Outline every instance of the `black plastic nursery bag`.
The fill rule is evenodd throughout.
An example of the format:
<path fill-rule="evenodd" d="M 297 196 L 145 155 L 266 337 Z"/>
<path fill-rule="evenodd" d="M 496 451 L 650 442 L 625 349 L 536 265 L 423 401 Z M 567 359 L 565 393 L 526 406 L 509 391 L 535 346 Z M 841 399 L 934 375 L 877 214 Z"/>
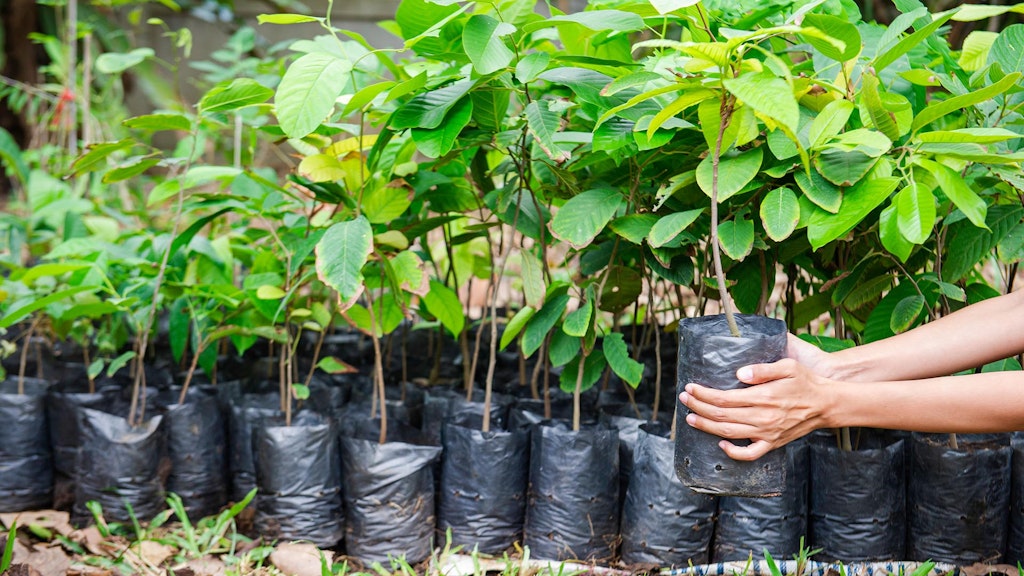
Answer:
<path fill-rule="evenodd" d="M 256 487 L 256 471 L 253 453 L 253 441 L 254 431 L 261 420 L 282 414 L 279 399 L 276 394 L 247 395 L 238 399 L 236 404 L 231 405 L 229 416 L 229 466 L 231 478 L 231 499 L 236 502 L 243 500 L 252 489 Z"/>
<path fill-rule="evenodd" d="M 948 434 L 914 434 L 912 441 L 910 466 L 908 472 L 908 529 L 907 554 L 911 560 L 928 560 L 964 565 L 980 562 L 992 564 L 1001 562 L 1005 546 L 1009 521 L 1011 454 L 1009 434 L 957 434 L 958 449 L 951 448 Z"/>
<path fill-rule="evenodd" d="M 82 440 L 73 519 L 79 522 L 89 522 L 93 518 L 84 504 L 93 499 L 101 505 L 106 521 L 130 522 L 129 505 L 139 521 L 148 521 L 165 508 L 163 485 L 159 473 L 160 461 L 164 451 L 164 436 L 161 428 L 162 416 L 156 416 L 136 427 L 131 427 L 125 418 L 96 410 L 85 408 L 81 410 Z"/>
<path fill-rule="evenodd" d="M 47 425 L 45 397 L 48 385 L 47 381 L 25 378 L 23 384 L 23 393 L 19 393 L 17 376 L 0 382 L 0 512 L 17 512 L 51 507 L 53 497 L 53 464 Z"/>
<path fill-rule="evenodd" d="M 228 502 L 227 453 L 226 424 L 214 391 L 211 387 L 191 388 L 184 404 L 177 404 L 177 398 L 180 390 L 171 389 L 171 402 L 165 408 L 163 425 L 166 431 L 168 452 L 171 463 L 171 470 L 167 480 L 167 491 L 178 495 L 182 500 L 189 518 L 194 520 L 215 514 Z"/>
<path fill-rule="evenodd" d="M 463 416 L 444 424 L 442 444 L 444 448 L 438 507 L 438 526 L 441 533 L 451 530 L 452 544 L 465 546 L 468 551 L 477 548 L 480 553 L 499 553 L 521 539 L 524 523 L 529 465 L 529 432 L 525 430 L 508 432 L 495 425 L 486 433 L 481 431 L 481 416 Z"/>
<path fill-rule="evenodd" d="M 532 430 L 528 503 L 525 525 L 525 542 L 534 558 L 549 560 L 608 560 L 615 555 L 618 537 L 619 509 L 619 440 L 617 432 L 606 425 L 589 425 L 574 433 L 565 422 L 548 421 L 535 426 Z"/>
<path fill-rule="evenodd" d="M 811 442 L 810 489 L 809 509 L 810 519 L 809 547 L 822 549 L 814 558 L 827 561 L 856 562 L 872 562 L 904 559 L 905 550 L 906 516 L 905 479 L 905 440 L 865 430 L 858 449 L 849 451 L 840 449 L 833 437 L 818 437 Z"/>
<path fill-rule="evenodd" d="M 296 415 L 291 426 L 285 426 L 282 418 L 265 421 L 255 431 L 255 455 L 258 489 L 255 522 L 258 532 L 265 537 L 277 540 L 306 540 L 322 548 L 334 547 L 342 538 L 344 522 L 342 509 L 340 452 L 336 427 L 329 418 L 309 411 Z"/>
<path fill-rule="evenodd" d="M 353 429 L 353 434 L 341 437 L 344 498 L 346 513 L 345 544 L 347 554 L 364 563 L 387 562 L 390 557 L 404 557 L 409 564 L 418 563 L 428 557 L 432 549 L 435 524 L 434 482 L 431 464 L 440 456 L 441 447 L 421 444 L 419 432 L 397 422 L 388 422 L 388 441 L 382 445 L 378 441 L 379 419 L 361 423 Z"/>
<path fill-rule="evenodd" d="M 736 371 L 743 366 L 777 361 L 785 355 L 787 339 L 786 324 L 780 320 L 751 315 L 735 315 L 742 337 L 731 336 L 724 315 L 685 318 L 680 322 L 677 394 L 682 392 L 686 384 L 695 383 L 716 389 L 727 390 L 747 387 L 735 378 Z M 719 495 L 748 496 L 774 496 L 780 494 L 785 483 L 785 454 L 777 449 L 752 462 L 732 460 L 718 446 L 720 438 L 691 427 L 684 420 L 689 411 L 681 406 L 678 412 L 675 463 L 676 471 L 683 483 L 696 491 Z"/>
<path fill-rule="evenodd" d="M 1005 558 L 1004 562 L 1013 565 L 1020 563 L 1024 564 L 1024 432 L 1014 432 L 1011 439 L 1012 456 L 1010 514 Z"/>
<path fill-rule="evenodd" d="M 669 438 L 667 426 L 659 423 L 646 423 L 641 426 L 633 454 L 634 462 L 623 509 L 621 528 L 622 541 L 621 558 L 628 565 L 640 564 L 664 567 L 707 564 L 717 504 L 716 497 L 692 491 L 680 482 L 673 470 L 674 444 Z"/>

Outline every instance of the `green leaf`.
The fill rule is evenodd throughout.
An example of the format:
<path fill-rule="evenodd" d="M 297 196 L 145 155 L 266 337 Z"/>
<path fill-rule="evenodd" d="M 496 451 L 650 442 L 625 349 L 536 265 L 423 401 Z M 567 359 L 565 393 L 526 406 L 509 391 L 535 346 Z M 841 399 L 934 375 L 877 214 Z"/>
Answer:
<path fill-rule="evenodd" d="M 1024 13 L 1024 4 L 1009 5 L 1005 6 L 981 4 L 963 4 L 959 9 L 954 16 L 952 20 L 963 22 L 968 22 L 987 19 L 1010 12 L 1020 13 Z"/>
<path fill-rule="evenodd" d="M 333 111 L 337 99 L 346 86 L 352 66 L 351 62 L 326 53 L 316 52 L 303 55 L 289 66 L 277 89 L 275 97 L 275 109 L 281 128 L 288 137 L 295 138 L 302 138 L 315 130 Z"/>
<path fill-rule="evenodd" d="M 720 245 L 724 253 L 734 260 L 739 261 L 743 260 L 752 250 L 754 239 L 754 221 L 744 218 L 736 218 L 736 219 L 724 222 L 720 225 L 718 231 Z"/>
<path fill-rule="evenodd" d="M 335 357 L 331 356 L 328 356 L 321 359 L 317 364 L 317 368 L 329 374 L 341 374 L 358 373 L 358 369 Z"/>
<path fill-rule="evenodd" d="M 309 387 L 303 384 L 294 383 L 291 385 L 292 395 L 296 400 L 305 400 L 309 398 L 310 394 Z"/>
<path fill-rule="evenodd" d="M 353 220 L 334 224 L 327 231 L 316 246 L 316 269 L 318 277 L 323 283 L 337 291 L 339 296 L 339 311 L 344 311 L 353 305 L 363 289 L 363 276 L 361 270 L 373 249 L 372 232 L 369 221 L 361 216 Z"/>
<path fill-rule="evenodd" d="M 559 114 L 551 110 L 549 101 L 533 101 L 528 104 L 525 110 L 529 132 L 546 155 L 557 163 L 565 162 L 571 158 L 570 152 L 562 148 L 554 139 L 561 126 L 561 118 Z"/>
<path fill-rule="evenodd" d="M 808 138 L 811 148 L 818 147 L 837 135 L 842 131 L 855 108 L 854 104 L 846 99 L 832 101 L 816 116 L 809 129 Z"/>
<path fill-rule="evenodd" d="M 571 336 L 560 330 L 554 330 L 551 335 L 548 355 L 552 366 L 564 366 L 579 355 L 581 347 L 581 338 Z"/>
<path fill-rule="evenodd" d="M 182 114 L 170 113 L 163 114 L 152 114 L 133 117 L 123 121 L 123 125 L 129 128 L 150 131 L 172 130 L 176 131 L 189 132 L 193 129 L 191 120 Z"/>
<path fill-rule="evenodd" d="M 473 112 L 473 103 L 471 99 L 463 99 L 456 104 L 439 127 L 431 129 L 412 128 L 411 133 L 418 151 L 429 158 L 439 158 L 448 154 L 452 149 L 458 137 L 471 120 Z"/>
<path fill-rule="evenodd" d="M 96 170 L 104 167 L 107 157 L 116 152 L 122 151 L 131 148 L 134 143 L 133 139 L 124 139 L 116 142 L 106 142 L 91 144 L 86 147 L 85 152 L 74 161 L 71 167 L 72 172 L 77 175 Z"/>
<path fill-rule="evenodd" d="M 533 316 L 536 310 L 528 305 L 516 312 L 516 313 L 506 326 L 502 334 L 500 342 L 500 350 L 505 350 L 508 346 L 516 337 Z"/>
<path fill-rule="evenodd" d="M 897 209 L 896 204 L 892 204 L 881 212 L 879 219 L 879 230 L 880 240 L 884 248 L 891 254 L 895 256 L 902 262 L 906 262 L 913 250 L 914 244 L 908 241 L 900 231 L 898 224 Z"/>
<path fill-rule="evenodd" d="M 652 227 L 648 236 L 648 242 L 651 247 L 658 248 L 663 246 L 669 243 L 694 222 L 705 211 L 701 208 L 669 214 L 661 218 Z"/>
<path fill-rule="evenodd" d="M 1007 74 L 1015 72 L 1024 73 L 1024 24 L 1013 24 L 1003 29 L 997 36 L 992 43 L 988 59 L 989 63 L 998 63 L 1003 73 Z"/>
<path fill-rule="evenodd" d="M 450 85 L 417 95 L 394 113 L 391 118 L 390 123 L 391 128 L 398 130 L 409 128 L 425 128 L 430 129 L 440 127 L 447 114 L 469 91 L 473 86 L 473 82 L 469 80 L 460 80 Z"/>
<path fill-rule="evenodd" d="M 1010 234 L 1021 221 L 1024 211 L 1020 206 L 1004 205 L 994 205 L 987 211 L 986 218 L 987 230 L 980 230 L 967 220 L 961 220 L 949 225 L 946 240 L 946 247 L 941 272 L 944 280 L 952 282 L 957 281 L 967 276 L 977 263 L 988 257 L 994 248 Z"/>
<path fill-rule="evenodd" d="M 0 126 L 0 160 L 11 169 L 18 179 L 24 186 L 28 181 L 29 169 L 23 158 L 21 150 L 17 143 L 8 131 Z"/>
<path fill-rule="evenodd" d="M 529 357 L 539 349 L 545 338 L 561 317 L 569 300 L 568 294 L 562 289 L 547 300 L 542 308 L 532 315 L 524 330 L 521 345 L 521 350 L 525 357 Z"/>
<path fill-rule="evenodd" d="M 577 24 L 596 32 L 606 31 L 625 32 L 631 32 L 639 30 L 645 26 L 643 20 L 638 14 L 617 10 L 593 10 L 555 16 L 545 19 L 537 20 L 523 27 L 523 32 L 528 34 L 537 30 L 553 26 L 560 26 L 570 24 Z"/>
<path fill-rule="evenodd" d="M 111 360 L 107 367 L 106 373 L 108 377 L 112 377 L 122 368 L 127 365 L 129 361 L 136 357 L 136 351 L 128 351 Z"/>
<path fill-rule="evenodd" d="M 279 287 L 270 285 L 262 285 L 257 289 L 256 294 L 257 298 L 264 300 L 279 300 L 285 297 L 287 293 Z"/>
<path fill-rule="evenodd" d="M 137 48 L 126 53 L 105 52 L 99 55 L 95 61 L 95 70 L 101 74 L 119 74 L 139 65 L 146 60 L 155 56 L 155 51 L 151 48 L 146 47 L 142 48 Z"/>
<path fill-rule="evenodd" d="M 879 80 L 873 75 L 865 73 L 862 77 L 862 86 L 860 94 L 870 117 L 872 125 L 892 141 L 898 140 L 902 134 L 894 114 L 887 109 L 883 103 L 879 91 Z"/>
<path fill-rule="evenodd" d="M 981 144 L 1001 142 L 1014 139 L 1021 138 L 1021 134 L 1002 128 L 965 128 L 952 130 L 936 131 L 919 133 L 915 139 L 925 143 L 970 143 Z"/>
<path fill-rule="evenodd" d="M 470 17 L 463 30 L 463 44 L 466 54 L 479 74 L 486 75 L 496 72 L 508 66 L 514 58 L 514 54 L 505 43 L 503 38 L 515 32 L 515 26 L 506 22 L 501 22 L 494 18 L 483 14 L 477 14 Z"/>
<path fill-rule="evenodd" d="M 439 320 L 455 339 L 461 334 L 465 324 L 465 317 L 458 295 L 449 287 L 435 280 L 430 280 L 430 290 L 423 296 L 423 300 L 432 315 Z"/>
<path fill-rule="evenodd" d="M 861 37 L 856 27 L 848 21 L 834 16 L 812 13 L 804 16 L 802 25 L 815 28 L 845 46 L 842 50 L 830 43 L 813 35 L 807 35 L 803 38 L 824 55 L 829 58 L 840 62 L 844 62 L 857 57 L 861 50 Z"/>
<path fill-rule="evenodd" d="M 394 88 L 397 84 L 393 81 L 388 80 L 369 85 L 361 89 L 353 95 L 342 111 L 342 116 L 347 116 L 356 111 L 362 109 L 369 104 L 382 93 L 386 90 Z"/>
<path fill-rule="evenodd" d="M 581 393 L 587 391 L 597 383 L 603 373 L 606 366 L 605 357 L 601 354 L 592 354 L 584 358 L 582 356 L 578 356 L 569 363 L 565 367 L 560 375 L 560 387 L 562 391 L 570 394 L 574 394 L 578 384 Z M 584 361 L 584 369 L 582 379 L 578 382 L 578 369 L 580 360 Z"/>
<path fill-rule="evenodd" d="M 788 82 L 765 71 L 755 73 L 747 73 L 735 78 L 727 78 L 722 81 L 727 90 L 742 102 L 754 109 L 757 113 L 770 118 L 785 127 L 792 133 L 797 133 L 800 115 L 799 107 L 792 88 Z"/>
<path fill-rule="evenodd" d="M 256 21 L 260 24 L 272 24 L 285 25 L 318 22 L 323 22 L 323 18 L 299 14 L 283 13 L 277 14 L 259 14 Z"/>
<path fill-rule="evenodd" d="M 520 252 L 521 256 L 521 275 L 523 286 L 523 294 L 525 299 L 525 303 L 530 307 L 536 309 L 542 306 L 546 289 L 541 262 L 534 253 L 528 250 L 524 250 Z"/>
<path fill-rule="evenodd" d="M 74 286 L 48 295 L 34 300 L 13 310 L 9 309 L 0 319 L 0 328 L 7 328 L 21 321 L 33 313 L 46 307 L 56 302 L 61 302 L 74 295 L 83 292 L 96 290 L 96 286 Z"/>
<path fill-rule="evenodd" d="M 754 178 L 760 170 L 763 159 L 763 151 L 760 146 L 743 152 L 731 151 L 721 156 L 718 172 L 718 202 L 723 202 L 743 190 Z M 709 154 L 699 164 L 696 171 L 697 182 L 701 189 L 710 197 L 712 193 L 713 175 L 713 157 Z"/>
<path fill-rule="evenodd" d="M 897 221 L 899 230 L 906 239 L 914 244 L 923 244 L 931 234 L 936 218 L 936 212 L 935 199 L 931 189 L 919 183 L 913 183 L 898 192 L 895 198 L 897 210 Z"/>
<path fill-rule="evenodd" d="M 615 219 L 611 221 L 609 227 L 617 234 L 623 238 L 634 244 L 641 244 L 648 236 L 653 227 L 659 220 L 658 216 L 648 213 L 643 213 L 639 214 L 629 214 Z"/>
<path fill-rule="evenodd" d="M 629 352 L 622 333 L 613 332 L 603 337 L 602 346 L 604 355 L 613 372 L 633 388 L 637 388 L 642 378 L 644 370 L 644 365 L 630 357 Z"/>
<path fill-rule="evenodd" d="M 579 338 L 585 337 L 590 326 L 593 313 L 593 302 L 588 299 L 582 301 L 579 307 L 567 315 L 563 323 L 562 329 L 567 335 Z"/>
<path fill-rule="evenodd" d="M 168 315 L 168 339 L 170 344 L 173 360 L 180 363 L 189 340 L 191 320 L 190 314 L 188 310 L 189 305 L 187 297 L 180 297 L 173 302 Z"/>
<path fill-rule="evenodd" d="M 961 68 L 970 72 L 974 72 L 983 68 L 988 61 L 992 46 L 999 33 L 981 30 L 974 30 L 964 39 L 960 56 L 958 62 Z M 1004 69 L 1004 72 L 1013 71 Z"/>
<path fill-rule="evenodd" d="M 1022 73 L 1016 72 L 1009 74 L 993 84 L 966 94 L 951 97 L 945 100 L 934 102 L 926 107 L 913 118 L 912 130 L 916 132 L 931 123 L 954 111 L 988 101 L 1013 87 L 1020 78 Z"/>
<path fill-rule="evenodd" d="M 550 60 L 550 55 L 546 52 L 533 52 L 528 54 L 517 62 L 515 75 L 518 80 L 525 84 L 534 81 L 546 68 Z"/>
<path fill-rule="evenodd" d="M 869 179 L 845 192 L 839 213 L 833 214 L 823 211 L 814 212 L 808 223 L 808 236 L 812 249 L 816 250 L 832 241 L 844 236 L 862 221 L 894 191 L 900 180 L 894 177 Z"/>
<path fill-rule="evenodd" d="M 878 159 L 859 151 L 846 151 L 835 149 L 827 149 L 814 158 L 814 164 L 818 173 L 834 185 L 842 187 L 849 187 L 859 182 L 875 165 Z"/>
<path fill-rule="evenodd" d="M 622 195 L 617 189 L 602 188 L 586 191 L 570 199 L 558 211 L 550 223 L 550 229 L 553 235 L 577 249 L 581 249 L 589 244 L 604 228 L 624 203 Z"/>
<path fill-rule="evenodd" d="M 777 242 L 781 242 L 790 236 L 795 229 L 800 219 L 799 203 L 796 194 L 787 187 L 780 187 L 769 192 L 761 203 L 760 210 L 760 216 L 766 232 L 768 236 Z"/>
<path fill-rule="evenodd" d="M 476 90 L 471 92 L 470 96 L 473 106 L 473 113 L 472 118 L 479 127 L 487 131 L 498 132 L 504 129 L 507 113 L 510 103 L 510 91 L 506 89 L 493 89 L 491 90 Z"/>
<path fill-rule="evenodd" d="M 652 6 L 657 10 L 659 14 L 664 15 L 668 14 L 677 10 L 698 4 L 702 0 L 649 0 Z M 636 387 L 635 383 L 633 386 Z"/>
<path fill-rule="evenodd" d="M 199 110 L 204 113 L 216 113 L 230 111 L 266 102 L 274 95 L 274 91 L 249 78 L 238 78 L 233 80 L 228 84 L 221 84 L 213 88 L 203 96 L 198 105 Z"/>
<path fill-rule="evenodd" d="M 945 165 L 931 160 L 917 158 L 916 163 L 930 173 L 935 178 L 943 192 L 967 217 L 976 227 L 987 228 L 985 221 L 987 206 L 985 202 L 964 180 L 959 173 Z"/>
<path fill-rule="evenodd" d="M 890 319 L 890 328 L 895 335 L 909 330 L 917 321 L 924 309 L 926 302 L 925 297 L 919 294 L 905 297 L 898 302 L 892 312 Z"/>
<path fill-rule="evenodd" d="M 690 107 L 698 104 L 715 96 L 715 92 L 702 88 L 691 88 L 683 91 L 674 101 L 658 112 L 650 122 L 647 129 L 647 138 L 653 138 L 658 129 L 670 119 Z"/>
<path fill-rule="evenodd" d="M 932 22 L 918 29 L 913 33 L 903 38 L 891 48 L 880 51 L 871 64 L 877 74 L 897 60 L 934 33 L 937 29 L 947 22 L 956 13 L 956 9 L 934 15 Z"/>
<path fill-rule="evenodd" d="M 643 289 L 643 279 L 638 271 L 630 267 L 614 265 L 609 267 L 606 280 L 601 293 L 599 309 L 614 314 L 622 313 L 625 309 L 633 305 L 640 296 Z"/>
<path fill-rule="evenodd" d="M 104 365 L 103 359 L 99 358 L 90 363 L 87 369 L 87 375 L 90 379 L 94 380 L 102 373 Z"/>

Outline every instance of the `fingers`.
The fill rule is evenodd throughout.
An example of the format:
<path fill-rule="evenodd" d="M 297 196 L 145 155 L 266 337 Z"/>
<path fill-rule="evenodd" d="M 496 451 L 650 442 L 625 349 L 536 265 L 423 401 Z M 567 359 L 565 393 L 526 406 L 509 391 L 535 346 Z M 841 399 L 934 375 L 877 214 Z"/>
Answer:
<path fill-rule="evenodd" d="M 759 384 L 793 376 L 798 367 L 796 360 L 787 358 L 770 364 L 757 364 L 743 367 L 737 370 L 736 376 L 741 382 L 752 385 Z"/>
<path fill-rule="evenodd" d="M 775 447 L 771 443 L 761 440 L 755 441 L 747 446 L 738 446 L 729 441 L 722 440 L 719 445 L 726 455 L 735 460 L 744 461 L 751 461 L 756 460 L 764 455 Z"/>
<path fill-rule="evenodd" d="M 755 437 L 759 435 L 759 431 L 757 427 L 748 424 L 740 423 L 733 421 L 720 421 L 705 417 L 695 412 L 692 412 L 686 416 L 686 423 L 694 428 L 722 438 L 735 439 L 745 439 Z"/>
<path fill-rule="evenodd" d="M 719 390 L 692 383 L 686 385 L 685 392 L 680 395 L 680 401 L 692 409 L 696 409 L 690 404 L 695 400 L 705 405 L 711 405 L 722 408 L 732 408 L 747 407 L 752 404 L 746 397 L 743 390 Z"/>

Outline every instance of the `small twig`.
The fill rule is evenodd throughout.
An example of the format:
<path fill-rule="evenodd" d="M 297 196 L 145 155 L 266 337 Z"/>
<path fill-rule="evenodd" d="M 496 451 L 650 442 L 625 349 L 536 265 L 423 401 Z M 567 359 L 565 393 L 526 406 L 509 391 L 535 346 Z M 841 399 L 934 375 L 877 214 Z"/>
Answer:
<path fill-rule="evenodd" d="M 737 337 L 741 335 L 735 319 L 731 298 L 728 292 L 725 275 L 722 265 L 718 234 L 718 192 L 719 172 L 722 142 L 724 138 L 724 134 L 732 115 L 732 105 L 729 96 L 724 96 L 720 108 L 720 124 L 712 161 L 711 224 L 710 239 L 715 271 L 723 310 L 732 336 Z"/>

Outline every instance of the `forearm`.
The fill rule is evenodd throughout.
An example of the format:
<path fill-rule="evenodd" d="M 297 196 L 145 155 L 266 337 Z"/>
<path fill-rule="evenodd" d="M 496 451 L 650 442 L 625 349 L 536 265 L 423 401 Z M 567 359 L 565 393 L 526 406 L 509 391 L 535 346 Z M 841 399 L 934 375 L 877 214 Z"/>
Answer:
<path fill-rule="evenodd" d="M 1024 429 L 1024 372 L 1015 371 L 940 377 L 923 380 L 853 383 L 831 382 L 832 394 L 822 420 L 826 427 L 860 426 L 930 432 L 968 433 L 973 432 L 1001 432 Z"/>
<path fill-rule="evenodd" d="M 947 316 L 891 338 L 830 354 L 830 376 L 840 380 L 859 382 L 920 379 L 951 374 L 1024 352 L 1024 290 L 977 303 Z"/>

